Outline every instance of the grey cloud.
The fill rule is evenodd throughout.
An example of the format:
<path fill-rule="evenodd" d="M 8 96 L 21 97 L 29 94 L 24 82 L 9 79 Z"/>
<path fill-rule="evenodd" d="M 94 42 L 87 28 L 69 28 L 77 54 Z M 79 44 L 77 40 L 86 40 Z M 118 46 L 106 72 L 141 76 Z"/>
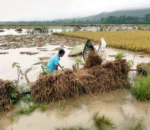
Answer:
<path fill-rule="evenodd" d="M 106 12 L 117 10 L 126 9 L 132 9 L 139 8 L 150 7 L 149 2 L 149 0 L 111 0 L 85 0 L 0 0 L 1 5 L 0 12 L 0 21 L 22 20 L 50 20 L 68 18 L 79 17 L 88 16 L 100 13 L 105 11 Z"/>

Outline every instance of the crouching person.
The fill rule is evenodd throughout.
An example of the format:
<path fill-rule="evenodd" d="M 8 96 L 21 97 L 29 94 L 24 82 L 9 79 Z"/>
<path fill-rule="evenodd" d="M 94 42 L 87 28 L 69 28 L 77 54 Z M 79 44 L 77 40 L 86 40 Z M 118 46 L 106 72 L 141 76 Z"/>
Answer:
<path fill-rule="evenodd" d="M 49 60 L 47 66 L 48 73 L 49 72 L 54 72 L 54 70 L 58 70 L 58 66 L 63 69 L 63 67 L 59 64 L 60 58 L 61 57 L 63 57 L 65 53 L 65 50 L 61 49 L 62 50 L 58 50 L 60 51 L 56 54 L 50 59 Z"/>

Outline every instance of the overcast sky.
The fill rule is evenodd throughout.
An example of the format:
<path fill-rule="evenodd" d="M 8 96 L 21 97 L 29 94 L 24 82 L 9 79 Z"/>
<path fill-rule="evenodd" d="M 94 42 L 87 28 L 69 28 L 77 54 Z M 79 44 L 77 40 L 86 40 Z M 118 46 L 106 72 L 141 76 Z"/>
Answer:
<path fill-rule="evenodd" d="M 150 7 L 150 0 L 0 0 L 0 21 L 4 21 L 33 20 L 50 20 L 59 19 L 70 18 L 88 16 L 94 15 L 103 12 L 108 12 L 116 10 L 128 9 L 145 8 Z"/>

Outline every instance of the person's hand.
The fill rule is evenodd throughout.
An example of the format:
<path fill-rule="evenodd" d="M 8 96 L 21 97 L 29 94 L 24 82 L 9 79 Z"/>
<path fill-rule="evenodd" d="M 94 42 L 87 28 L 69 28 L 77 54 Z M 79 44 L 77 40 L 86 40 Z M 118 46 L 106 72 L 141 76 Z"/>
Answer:
<path fill-rule="evenodd" d="M 61 66 L 62 69 L 64 69 L 64 66 Z"/>
<path fill-rule="evenodd" d="M 60 66 L 61 69 L 64 70 L 64 66 Z"/>

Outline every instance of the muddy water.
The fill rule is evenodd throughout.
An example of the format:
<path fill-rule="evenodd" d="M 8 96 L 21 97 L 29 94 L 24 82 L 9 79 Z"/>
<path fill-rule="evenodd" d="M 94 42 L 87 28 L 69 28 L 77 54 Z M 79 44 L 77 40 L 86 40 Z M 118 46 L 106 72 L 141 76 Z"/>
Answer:
<path fill-rule="evenodd" d="M 57 50 L 54 49 L 59 48 L 62 46 L 49 45 L 45 45 L 47 46 L 43 46 L 42 49 L 37 48 L 39 47 L 29 48 L 10 49 L 8 50 L 0 50 L 0 52 L 8 52 L 8 54 L 1 54 L 0 57 L 1 64 L 0 71 L 0 78 L 2 79 L 6 79 L 15 80 L 17 77 L 17 73 L 15 67 L 13 70 L 12 65 L 13 62 L 18 62 L 20 65 L 23 71 L 27 70 L 28 68 L 32 68 L 32 69 L 28 74 L 28 76 L 31 81 L 35 81 L 37 78 L 37 77 L 41 71 L 41 64 L 33 65 L 39 62 L 41 62 L 39 58 L 40 57 L 52 57 L 53 54 L 57 53 Z M 107 61 L 111 61 L 115 59 L 114 55 L 115 56 L 118 52 L 122 52 L 127 56 L 125 57 L 129 62 L 129 60 L 133 60 L 134 61 L 134 65 L 133 68 L 136 68 L 136 66 L 138 63 L 145 62 L 150 62 L 150 55 L 136 53 L 128 51 L 121 50 L 119 49 L 107 48 L 105 51 Z M 60 63 L 60 64 L 66 68 L 68 68 L 72 69 L 72 65 L 75 63 L 75 59 L 79 57 L 68 57 L 68 55 L 70 52 L 69 48 L 68 46 L 64 46 L 64 48 L 66 52 L 65 56 L 61 58 Z M 32 55 L 20 54 L 20 52 L 36 52 L 39 54 Z M 44 48 L 47 51 L 42 51 Z M 49 60 L 43 60 L 43 62 L 47 61 Z M 98 48 L 98 46 L 95 47 Z"/>
<path fill-rule="evenodd" d="M 108 47 L 110 48 L 106 48 L 104 51 L 105 55 L 106 55 L 106 59 L 107 61 L 111 61 L 115 60 L 115 56 L 117 53 L 121 53 L 120 52 L 125 54 L 124 60 L 125 59 L 127 59 L 127 61 L 132 60 L 133 60 L 134 63 L 133 68 L 136 68 L 137 64 L 142 63 L 142 62 L 146 63 L 150 62 L 150 54 L 139 53 L 125 50 L 120 49 L 116 49 L 112 48 Z M 96 44 L 95 48 L 98 49 L 98 47 Z"/>
<path fill-rule="evenodd" d="M 110 57 L 110 55 L 115 55 L 120 52 L 123 52 L 125 55 L 125 60 L 126 58 L 129 62 L 129 60 L 133 60 L 134 63 L 133 68 L 136 68 L 137 64 L 142 63 L 142 62 L 146 63 L 150 62 L 150 55 L 148 54 L 138 53 L 124 50 L 118 49 L 109 48 L 106 50 L 107 56 L 108 54 L 107 59 L 110 60 L 114 60 L 115 58 L 114 57 Z"/>
<path fill-rule="evenodd" d="M 55 50 L 54 52 L 54 49 L 59 47 L 61 46 L 59 46 L 48 45 L 41 48 L 47 48 L 47 51 L 40 51 L 40 49 L 36 47 L 32 48 L 28 48 L 12 49 L 5 51 L 1 51 L 4 52 L 8 52 L 8 54 L 2 55 L 0 55 L 0 60 L 2 63 L 0 69 L 0 74 L 1 72 L 0 78 L 2 79 L 6 79 L 15 80 L 17 77 L 17 72 L 15 68 L 13 70 L 12 65 L 13 62 L 18 62 L 20 65 L 22 70 L 24 71 L 28 69 L 28 68 L 32 68 L 32 69 L 28 74 L 28 76 L 31 81 L 35 81 L 37 78 L 37 77 L 41 71 L 41 65 L 33 65 L 36 63 L 40 62 L 39 56 L 40 57 L 49 57 L 49 59 L 53 55 L 59 51 Z M 65 56 L 61 58 L 60 63 L 61 64 L 66 68 L 70 68 L 71 69 L 74 62 L 73 60 L 77 58 L 69 58 L 68 55 L 70 51 L 66 45 L 64 48 L 66 52 Z M 32 55 L 20 54 L 20 52 L 38 52 L 38 54 Z M 45 61 L 49 61 L 47 60 L 43 60 L 43 62 Z"/>
<path fill-rule="evenodd" d="M 57 32 L 57 33 L 66 32 L 73 32 L 74 30 L 74 28 L 72 27 L 49 27 L 51 28 L 46 28 L 48 29 L 44 31 L 44 30 L 41 32 L 37 31 L 33 29 L 22 29 L 22 31 L 21 32 L 17 32 L 16 30 L 12 28 L 8 29 L 3 29 L 2 28 L 3 32 L 0 32 L 0 36 L 7 35 L 23 35 L 34 34 L 38 34 L 42 33 L 51 34 Z"/>
<path fill-rule="evenodd" d="M 150 123 L 150 102 L 139 102 L 133 97 L 130 94 L 127 90 L 118 90 L 110 93 L 104 94 L 100 94 L 93 96 L 95 97 L 83 96 L 81 97 L 75 101 L 71 99 L 67 101 L 67 102 L 63 107 L 63 109 L 59 109 L 59 107 L 58 103 L 52 104 L 49 105 L 49 109 L 45 112 L 41 112 L 40 110 L 37 110 L 30 115 L 28 116 L 14 116 L 14 123 L 10 123 L 10 119 L 14 114 L 15 109 L 11 112 L 10 112 L 3 117 L 1 118 L 0 123 L 1 129 L 6 130 L 42 130 L 40 129 L 49 130 L 55 130 L 56 127 L 77 126 L 88 127 L 94 130 L 93 128 L 93 124 L 92 117 L 95 112 L 99 112 L 100 115 L 104 115 L 112 119 L 114 123 L 118 126 L 115 130 L 124 130 L 126 129 L 122 129 L 122 124 L 127 121 L 128 118 L 133 116 L 137 118 L 144 118 L 145 120 L 145 124 L 147 128 L 147 130 L 149 130 L 150 126 L 149 121 Z M 15 107 L 16 110 L 19 107 Z"/>
<path fill-rule="evenodd" d="M 131 68 L 134 69 L 136 69 L 137 64 L 143 63 L 147 63 L 150 62 L 150 54 L 139 53 L 130 51 L 123 50 L 121 49 L 107 48 L 103 51 L 105 52 L 102 52 L 104 56 L 105 59 L 106 57 L 106 61 L 111 61 L 115 60 L 115 55 L 118 53 L 124 53 L 125 55 L 124 59 L 126 59 L 129 63 L 129 61 L 133 61 L 134 64 L 133 65 Z M 129 75 L 131 78 L 135 76 L 136 75 L 136 71 L 130 71 Z M 96 44 L 95 48 L 98 49 L 98 47 Z"/>
<path fill-rule="evenodd" d="M 23 35 L 27 34 L 27 30 L 25 29 L 21 30 L 23 31 L 19 33 L 20 32 L 15 31 L 15 29 L 3 29 L 3 32 L 0 33 L 0 36 L 7 35 Z"/>

